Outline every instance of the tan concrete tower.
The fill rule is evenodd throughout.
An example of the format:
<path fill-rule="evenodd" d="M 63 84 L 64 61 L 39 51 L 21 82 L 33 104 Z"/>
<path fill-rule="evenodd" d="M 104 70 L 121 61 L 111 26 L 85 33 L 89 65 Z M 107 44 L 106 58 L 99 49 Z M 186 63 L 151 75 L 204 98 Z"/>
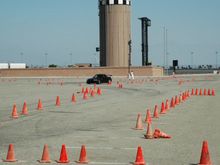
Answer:
<path fill-rule="evenodd" d="M 129 42 L 131 39 L 131 20 L 130 16 L 131 10 L 131 0 L 99 0 L 99 8 L 100 30 L 100 66 L 110 66 L 123 67 L 127 67 L 129 62 Z"/>

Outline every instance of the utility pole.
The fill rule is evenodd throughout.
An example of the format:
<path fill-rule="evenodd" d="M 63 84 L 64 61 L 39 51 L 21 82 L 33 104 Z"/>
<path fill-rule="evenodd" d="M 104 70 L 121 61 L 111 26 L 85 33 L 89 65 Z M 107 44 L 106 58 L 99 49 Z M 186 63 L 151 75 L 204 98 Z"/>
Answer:
<path fill-rule="evenodd" d="M 47 59 L 48 53 L 45 53 L 45 67 L 47 68 L 48 67 L 47 64 Z"/>
<path fill-rule="evenodd" d="M 164 62 L 163 60 L 163 66 L 165 70 L 166 62 L 166 29 L 164 25 L 163 30 L 163 37 L 164 47 L 163 51 L 164 59 L 163 58 Z"/>

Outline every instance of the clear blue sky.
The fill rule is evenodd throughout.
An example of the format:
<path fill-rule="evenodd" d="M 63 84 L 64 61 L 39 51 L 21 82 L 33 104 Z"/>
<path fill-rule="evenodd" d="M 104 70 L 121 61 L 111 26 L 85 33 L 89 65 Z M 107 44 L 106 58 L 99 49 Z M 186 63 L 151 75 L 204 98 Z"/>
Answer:
<path fill-rule="evenodd" d="M 71 57 L 70 52 L 72 56 L 73 63 L 95 63 L 98 55 L 95 51 L 95 47 L 99 45 L 99 40 L 98 11 L 97 0 L 0 0 L 0 62 L 21 62 L 22 60 L 29 65 L 42 65 L 49 64 L 68 65 L 71 61 Z M 145 16 L 152 20 L 152 25 L 149 29 L 149 59 L 156 65 L 163 65 L 163 27 L 165 26 L 168 31 L 168 42 L 169 64 L 174 59 L 178 59 L 181 66 L 191 64 L 191 57 L 190 52 L 194 52 L 193 57 L 193 64 L 216 64 L 216 50 L 218 53 L 218 62 L 220 65 L 220 0 L 132 0 L 132 65 L 141 65 L 141 23 L 137 18 Z M 47 62 L 45 54 L 47 52 Z"/>

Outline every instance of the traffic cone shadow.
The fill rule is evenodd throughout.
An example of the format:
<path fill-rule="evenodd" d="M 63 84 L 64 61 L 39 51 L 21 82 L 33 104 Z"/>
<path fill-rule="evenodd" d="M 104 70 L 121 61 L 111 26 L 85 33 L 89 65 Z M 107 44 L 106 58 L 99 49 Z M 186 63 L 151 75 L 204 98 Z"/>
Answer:
<path fill-rule="evenodd" d="M 76 161 L 77 163 L 82 164 L 88 164 L 89 160 L 88 162 L 87 155 L 85 145 L 82 145 L 81 148 L 80 156 L 78 161 Z"/>
<path fill-rule="evenodd" d="M 41 160 L 38 160 L 38 162 L 43 163 L 51 163 L 49 152 L 49 149 L 47 144 L 45 144 L 44 147 L 42 156 Z"/>
<path fill-rule="evenodd" d="M 15 162 L 18 160 L 15 159 L 15 155 L 14 148 L 13 144 L 9 144 L 8 151 L 6 159 L 3 159 L 3 162 Z"/>

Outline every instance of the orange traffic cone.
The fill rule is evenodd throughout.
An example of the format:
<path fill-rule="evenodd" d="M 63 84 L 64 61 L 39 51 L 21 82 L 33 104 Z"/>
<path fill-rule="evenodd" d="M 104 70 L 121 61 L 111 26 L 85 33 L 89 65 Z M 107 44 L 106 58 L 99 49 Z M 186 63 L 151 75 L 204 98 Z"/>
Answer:
<path fill-rule="evenodd" d="M 60 106 L 61 105 L 60 98 L 58 95 L 56 98 L 56 106 Z"/>
<path fill-rule="evenodd" d="M 185 101 L 186 98 L 185 95 L 186 97 L 185 93 L 186 92 L 182 93 L 182 101 Z"/>
<path fill-rule="evenodd" d="M 207 94 L 206 89 L 204 89 L 203 95 L 206 96 Z"/>
<path fill-rule="evenodd" d="M 75 162 L 82 164 L 87 164 L 88 163 L 86 151 L 85 145 L 82 145 L 81 149 L 80 156 L 79 160 Z"/>
<path fill-rule="evenodd" d="M 165 109 L 166 111 L 169 110 L 169 100 L 168 99 L 166 100 Z"/>
<path fill-rule="evenodd" d="M 166 114 L 166 110 L 164 104 L 164 102 L 162 102 L 161 105 L 161 110 L 160 114 Z"/>
<path fill-rule="evenodd" d="M 138 146 L 136 157 L 136 159 L 134 163 L 132 164 L 135 165 L 145 165 L 146 163 L 144 159 L 141 146 Z"/>
<path fill-rule="evenodd" d="M 100 95 L 102 94 L 102 92 L 100 88 L 97 89 L 97 94 Z"/>
<path fill-rule="evenodd" d="M 201 97 L 202 93 L 202 89 L 201 88 L 199 94 Z"/>
<path fill-rule="evenodd" d="M 153 139 L 154 138 L 151 126 L 151 123 L 148 123 L 147 127 L 147 131 L 145 135 L 144 135 L 146 139 Z"/>
<path fill-rule="evenodd" d="M 212 89 L 212 96 L 215 96 L 215 91 L 216 90 Z"/>
<path fill-rule="evenodd" d="M 146 123 L 150 123 L 151 125 L 152 121 L 150 111 L 148 108 L 146 115 L 145 121 Z"/>
<path fill-rule="evenodd" d="M 208 94 L 210 97 L 211 93 L 210 89 L 208 89 L 208 90 Z"/>
<path fill-rule="evenodd" d="M 195 95 L 198 96 L 198 89 L 196 87 Z"/>
<path fill-rule="evenodd" d="M 89 91 L 90 95 L 93 89 L 90 87 Z"/>
<path fill-rule="evenodd" d="M 170 138 L 172 137 L 163 132 L 158 129 L 155 129 L 154 134 L 153 133 L 154 138 Z"/>
<path fill-rule="evenodd" d="M 186 92 L 188 98 L 189 96 L 190 98 L 190 94 L 189 90 Z"/>
<path fill-rule="evenodd" d="M 192 87 L 191 94 L 192 95 L 194 95 L 194 89 Z"/>
<path fill-rule="evenodd" d="M 175 107 L 175 102 L 173 97 L 172 96 L 170 107 L 173 108 Z"/>
<path fill-rule="evenodd" d="M 156 104 L 154 110 L 153 118 L 159 118 L 158 110 L 158 106 Z"/>
<path fill-rule="evenodd" d="M 75 103 L 76 101 L 76 97 L 74 93 L 72 96 L 72 102 Z"/>
<path fill-rule="evenodd" d="M 87 94 L 88 93 L 84 92 L 83 97 L 84 100 L 87 100 L 88 98 Z"/>
<path fill-rule="evenodd" d="M 201 152 L 200 163 L 197 165 L 212 165 L 209 153 L 208 144 L 208 142 L 207 141 L 203 141 L 202 151 Z"/>
<path fill-rule="evenodd" d="M 141 118 L 141 114 L 139 113 L 137 117 L 136 127 L 133 129 L 139 130 L 143 130 L 142 119 Z"/>
<path fill-rule="evenodd" d="M 85 91 L 85 93 L 87 93 L 88 95 L 89 91 L 88 86 Z"/>
<path fill-rule="evenodd" d="M 24 102 L 21 114 L 24 115 L 28 115 L 28 110 L 26 102 Z"/>
<path fill-rule="evenodd" d="M 66 147 L 63 143 L 60 155 L 60 159 L 55 162 L 59 163 L 69 163 L 68 157 L 66 149 Z"/>
<path fill-rule="evenodd" d="M 42 102 L 40 98 L 38 102 L 38 107 L 37 108 L 38 110 L 42 110 L 43 108 Z"/>
<path fill-rule="evenodd" d="M 93 96 L 94 98 L 95 94 L 94 89 L 93 91 L 92 89 L 90 94 L 92 98 Z"/>
<path fill-rule="evenodd" d="M 48 145 L 46 144 L 45 143 L 42 156 L 41 160 L 37 160 L 41 163 L 49 163 L 52 161 L 50 159 Z"/>
<path fill-rule="evenodd" d="M 175 96 L 175 105 L 178 105 L 179 103 L 179 101 L 178 96 Z"/>
<path fill-rule="evenodd" d="M 81 92 L 82 93 L 86 92 L 85 91 L 83 86 Z"/>
<path fill-rule="evenodd" d="M 12 118 L 17 119 L 19 117 L 17 111 L 16 104 L 14 104 L 13 107 L 12 114 Z"/>
<path fill-rule="evenodd" d="M 13 162 L 17 161 L 15 158 L 14 148 L 13 144 L 9 144 L 7 156 L 5 160 L 2 161 L 7 162 Z"/>

